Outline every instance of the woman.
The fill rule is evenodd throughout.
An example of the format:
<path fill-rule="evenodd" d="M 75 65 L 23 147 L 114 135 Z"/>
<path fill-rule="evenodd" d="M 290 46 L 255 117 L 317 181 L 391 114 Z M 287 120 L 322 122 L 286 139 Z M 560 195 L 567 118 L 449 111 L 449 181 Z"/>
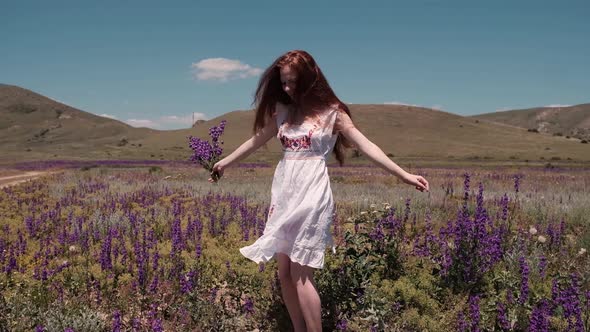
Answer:
<path fill-rule="evenodd" d="M 274 136 L 280 140 L 284 154 L 275 171 L 271 193 L 271 201 L 264 233 L 252 244 L 239 250 L 244 256 L 258 263 L 277 258 L 282 295 L 294 327 L 295 331 L 321 331 L 321 303 L 313 278 L 314 269 L 323 268 L 325 249 L 333 244 L 330 229 L 334 212 L 334 204 L 326 164 L 329 154 L 333 151 L 339 163 L 343 164 L 344 148 L 353 145 L 376 164 L 421 191 L 429 191 L 429 184 L 423 177 L 406 172 L 386 156 L 381 149 L 366 138 L 353 124 L 348 107 L 335 96 L 322 72 L 310 54 L 301 50 L 294 50 L 281 55 L 264 71 L 255 94 L 256 114 L 252 137 L 229 155 L 214 165 L 213 170 L 219 176 L 223 175 L 224 170 L 252 153 Z"/>

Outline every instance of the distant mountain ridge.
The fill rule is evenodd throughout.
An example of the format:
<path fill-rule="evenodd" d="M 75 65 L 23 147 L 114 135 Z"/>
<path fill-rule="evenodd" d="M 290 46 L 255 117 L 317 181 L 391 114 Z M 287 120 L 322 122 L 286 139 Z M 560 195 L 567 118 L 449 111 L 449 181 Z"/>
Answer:
<path fill-rule="evenodd" d="M 0 161 L 12 161 L 50 159 L 162 159 L 187 160 L 191 153 L 188 144 L 188 135 L 208 139 L 209 128 L 224 119 L 227 123 L 222 138 L 224 142 L 224 156 L 252 136 L 253 110 L 238 110 L 229 112 L 207 121 L 200 121 L 190 128 L 173 130 L 157 130 L 145 128 L 135 128 L 120 121 L 95 115 L 69 106 L 23 88 L 2 84 L 0 88 L 0 147 L 4 153 L 0 155 Z M 536 160 L 540 159 L 590 161 L 590 144 L 579 144 L 580 140 L 528 132 L 525 126 L 487 121 L 486 115 L 466 117 L 442 111 L 407 105 L 373 104 L 349 104 L 353 120 L 360 131 L 392 158 L 440 160 Z M 250 157 L 250 161 L 271 161 L 281 157 L 281 148 L 277 139 L 272 140 Z"/>

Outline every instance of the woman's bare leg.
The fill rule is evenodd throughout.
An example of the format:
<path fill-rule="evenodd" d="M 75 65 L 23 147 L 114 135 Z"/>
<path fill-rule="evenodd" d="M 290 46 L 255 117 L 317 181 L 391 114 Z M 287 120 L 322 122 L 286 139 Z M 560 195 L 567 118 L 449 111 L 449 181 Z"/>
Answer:
<path fill-rule="evenodd" d="M 278 268 L 278 272 L 281 285 L 281 290 L 284 302 L 286 306 L 294 328 L 295 332 L 306 332 L 306 326 L 304 318 L 300 308 L 297 292 L 291 276 L 291 263 L 292 263 L 287 255 L 282 253 L 277 253 Z"/>
<path fill-rule="evenodd" d="M 322 330 L 321 317 L 321 302 L 313 278 L 314 269 L 310 267 L 301 265 L 297 263 L 291 262 L 291 278 L 296 288 L 300 306 L 308 332 L 316 332 Z"/>

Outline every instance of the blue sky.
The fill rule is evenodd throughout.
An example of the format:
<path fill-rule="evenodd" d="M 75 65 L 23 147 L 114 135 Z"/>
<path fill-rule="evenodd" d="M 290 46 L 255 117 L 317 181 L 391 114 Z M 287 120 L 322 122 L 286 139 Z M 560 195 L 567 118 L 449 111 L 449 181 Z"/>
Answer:
<path fill-rule="evenodd" d="M 250 109 L 259 75 L 277 57 L 290 49 L 305 49 L 313 55 L 339 98 L 346 103 L 401 103 L 430 107 L 461 115 L 470 115 L 500 110 L 552 105 L 570 105 L 590 102 L 590 1 L 343 1 L 293 2 L 271 1 L 18 1 L 4 2 L 0 8 L 0 83 L 21 86 L 88 112 L 113 117 L 136 126 L 143 125 L 160 129 L 187 128 L 193 115 L 209 119 L 230 111 Z"/>

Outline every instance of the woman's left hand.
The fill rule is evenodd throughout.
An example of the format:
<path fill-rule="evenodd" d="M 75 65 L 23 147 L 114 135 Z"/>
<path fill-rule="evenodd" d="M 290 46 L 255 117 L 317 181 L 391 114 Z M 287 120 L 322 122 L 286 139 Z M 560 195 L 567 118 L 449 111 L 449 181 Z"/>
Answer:
<path fill-rule="evenodd" d="M 427 191 L 425 192 L 429 192 L 429 184 L 427 180 L 423 177 L 418 175 L 407 173 L 407 175 L 403 177 L 403 181 L 408 184 L 415 186 L 416 189 L 422 192 Z"/>

